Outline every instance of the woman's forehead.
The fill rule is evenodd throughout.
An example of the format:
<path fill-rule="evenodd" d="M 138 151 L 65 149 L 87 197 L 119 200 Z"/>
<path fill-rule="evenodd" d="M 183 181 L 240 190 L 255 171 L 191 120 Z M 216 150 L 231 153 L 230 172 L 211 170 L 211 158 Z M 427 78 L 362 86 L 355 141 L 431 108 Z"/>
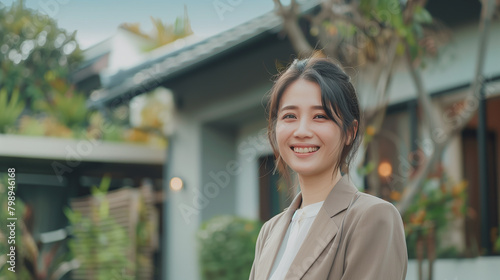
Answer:
<path fill-rule="evenodd" d="M 292 105 L 298 106 L 304 104 L 309 106 L 314 105 L 321 105 L 321 89 L 319 85 L 313 82 L 301 79 L 294 82 L 287 87 L 284 91 L 280 99 L 281 107 Z"/>

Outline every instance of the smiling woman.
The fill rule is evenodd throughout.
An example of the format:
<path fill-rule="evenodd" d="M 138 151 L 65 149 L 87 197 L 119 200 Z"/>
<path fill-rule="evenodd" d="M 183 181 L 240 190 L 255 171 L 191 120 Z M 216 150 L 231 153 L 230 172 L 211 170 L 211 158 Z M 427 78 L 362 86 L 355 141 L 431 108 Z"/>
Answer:
<path fill-rule="evenodd" d="M 349 165 L 362 139 L 361 131 L 362 121 L 356 93 L 348 75 L 332 61 L 322 58 L 311 58 L 302 60 L 295 60 L 287 70 L 279 77 L 270 93 L 268 133 L 278 169 L 284 177 L 290 178 L 289 168 L 296 173 L 301 190 L 288 208 L 265 223 L 259 234 L 250 279 L 268 279 L 272 280 L 291 279 L 381 279 L 388 280 L 405 279 L 408 260 L 403 226 L 400 214 L 392 204 L 373 196 L 359 192 L 349 179 Z"/>

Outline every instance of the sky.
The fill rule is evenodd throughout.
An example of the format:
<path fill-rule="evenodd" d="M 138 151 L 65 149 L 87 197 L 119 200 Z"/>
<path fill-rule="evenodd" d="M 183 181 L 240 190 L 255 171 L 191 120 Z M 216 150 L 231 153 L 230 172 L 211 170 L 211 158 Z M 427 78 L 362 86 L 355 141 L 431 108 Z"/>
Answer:
<path fill-rule="evenodd" d="M 59 26 L 71 32 L 77 30 L 77 39 L 82 49 L 87 48 L 113 35 L 120 23 L 140 23 L 142 31 L 148 32 L 152 30 L 151 17 L 159 18 L 165 23 L 172 24 L 176 17 L 183 16 L 184 12 L 184 6 L 186 6 L 194 34 L 203 37 L 207 37 L 221 32 L 265 13 L 273 9 L 273 0 L 135 0 L 41 0 L 23 0 L 26 6 L 48 15 L 57 20 Z M 10 6 L 15 0 L 0 0 L 5 6 Z M 286 3 L 290 1 L 282 1 Z"/>

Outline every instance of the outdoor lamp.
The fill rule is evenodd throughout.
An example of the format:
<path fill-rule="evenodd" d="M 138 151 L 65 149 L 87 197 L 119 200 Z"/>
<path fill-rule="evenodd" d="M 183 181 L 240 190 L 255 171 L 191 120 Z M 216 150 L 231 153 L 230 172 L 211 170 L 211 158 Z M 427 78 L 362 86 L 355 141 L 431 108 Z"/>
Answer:
<path fill-rule="evenodd" d="M 178 177 L 172 177 L 170 181 L 170 189 L 175 192 L 177 192 L 183 189 L 184 185 L 184 183 L 182 179 Z"/>
<path fill-rule="evenodd" d="M 392 173 L 392 167 L 390 163 L 385 161 L 379 164 L 378 171 L 379 175 L 383 177 L 387 177 L 391 175 Z"/>

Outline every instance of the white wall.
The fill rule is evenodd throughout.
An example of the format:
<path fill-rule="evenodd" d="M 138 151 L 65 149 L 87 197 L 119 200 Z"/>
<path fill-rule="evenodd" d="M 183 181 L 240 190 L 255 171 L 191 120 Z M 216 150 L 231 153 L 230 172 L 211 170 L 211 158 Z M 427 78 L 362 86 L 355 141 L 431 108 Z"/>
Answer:
<path fill-rule="evenodd" d="M 421 72 L 424 86 L 429 93 L 433 93 L 463 85 L 471 82 L 474 76 L 477 58 L 478 40 L 478 24 L 463 27 L 453 30 L 453 36 L 451 41 L 441 49 L 438 57 L 433 57 L 426 60 L 426 66 Z M 411 78 L 407 70 L 406 62 L 400 58 L 396 63 L 391 85 L 389 89 L 389 102 L 392 104 L 401 102 L 416 98 L 416 91 Z M 500 21 L 492 21 L 488 42 L 484 68 L 485 77 L 500 76 L 500 57 L 498 49 L 500 45 Z M 374 104 L 373 99 L 374 88 L 373 81 L 376 73 L 379 69 L 367 69 L 362 70 L 353 77 L 357 82 L 356 87 L 359 93 L 363 107 L 369 107 L 370 104 Z"/>
<path fill-rule="evenodd" d="M 438 280 L 494 280 L 499 279 L 499 275 L 500 257 L 497 256 L 493 257 L 483 257 L 467 259 L 439 259 L 435 261 L 434 268 L 433 279 Z M 407 275 L 406 280 L 418 280 L 418 264 L 416 260 L 410 260 L 408 266 Z M 424 279 L 426 279 L 427 272 L 427 266 L 425 261 L 424 263 Z"/>
<path fill-rule="evenodd" d="M 242 171 L 237 178 L 236 198 L 237 202 L 236 207 L 236 214 L 243 217 L 254 219 L 259 219 L 259 171 L 258 160 L 260 156 L 272 154 L 272 150 L 267 138 L 267 123 L 264 119 L 246 125 L 241 128 L 237 140 L 237 158 L 239 163 L 242 168 Z"/>
<path fill-rule="evenodd" d="M 166 238 L 163 248 L 164 258 L 165 263 L 163 274 L 168 279 L 188 279 L 195 280 L 200 279 L 198 264 L 198 257 L 196 249 L 195 235 L 200 223 L 201 211 L 203 207 L 203 203 L 200 197 L 199 187 L 201 183 L 201 125 L 185 114 L 176 114 L 175 117 L 178 127 L 183 129 L 177 129 L 171 140 L 172 150 L 167 156 L 169 160 L 166 166 L 166 176 L 167 180 L 164 181 L 166 194 L 166 201 L 164 209 L 164 219 Z M 174 176 L 182 178 L 185 186 L 183 191 L 178 192 L 173 192 L 169 190 L 169 179 Z"/>
<path fill-rule="evenodd" d="M 235 214 L 235 204 L 236 206 L 235 196 L 237 181 L 237 176 L 242 170 L 236 160 L 235 133 L 233 129 L 225 127 L 219 127 L 211 125 L 203 125 L 202 130 L 202 147 L 201 151 L 202 155 L 201 181 L 200 190 L 204 198 L 204 205 L 200 220 L 203 222 L 219 215 L 231 215 Z"/>

